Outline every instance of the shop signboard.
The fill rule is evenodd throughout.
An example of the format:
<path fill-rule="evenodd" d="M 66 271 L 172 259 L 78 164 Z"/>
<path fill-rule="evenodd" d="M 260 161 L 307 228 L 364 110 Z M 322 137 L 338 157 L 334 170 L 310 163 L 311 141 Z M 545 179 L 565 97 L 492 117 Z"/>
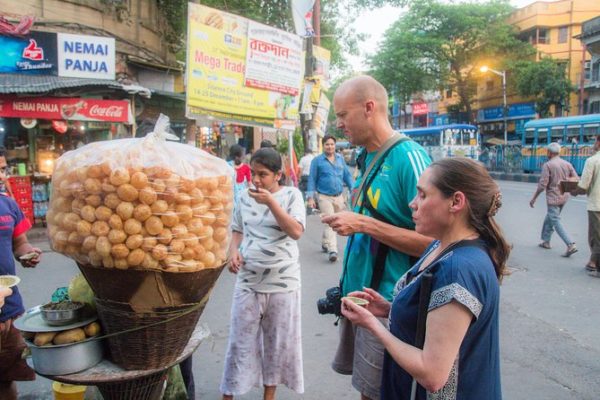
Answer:
<path fill-rule="evenodd" d="M 246 53 L 245 80 L 245 86 L 250 87 L 275 91 L 294 96 L 298 95 L 300 87 L 303 66 L 302 49 L 302 39 L 296 35 L 249 20 L 248 27 L 248 37 Z"/>
<path fill-rule="evenodd" d="M 253 71 L 249 78 L 262 82 L 264 86 L 279 85 L 294 89 L 283 92 L 269 89 L 246 86 L 246 80 L 249 20 L 238 16 L 193 3 L 188 3 L 188 28 L 186 114 L 187 118 L 197 118 L 209 116 L 246 125 L 275 126 L 286 128 L 294 128 L 298 119 L 299 89 L 302 77 L 299 70 L 295 85 L 291 83 L 292 71 L 277 72 L 274 80 L 258 79 L 257 65 L 252 66 Z M 291 50 L 291 43 L 286 44 Z M 273 55 L 271 50 L 268 60 Z M 269 71 L 268 67 L 264 66 L 264 70 Z M 296 54 L 290 50 L 289 55 Z"/>
<path fill-rule="evenodd" d="M 0 97 L 0 117 L 19 118 L 32 118 L 52 120 L 93 121 L 97 121 L 131 123 L 132 119 L 129 102 L 125 100 L 105 100 L 74 98 L 52 98 L 38 97 L 32 98 L 4 97 Z"/>
<path fill-rule="evenodd" d="M 44 32 L 32 32 L 28 35 L 23 37 L 0 36 L 0 53 L 3 55 L 0 58 L 0 73 L 12 73 L 34 75 L 57 75 L 57 62 L 56 33 Z"/>
<path fill-rule="evenodd" d="M 535 103 L 531 102 L 529 103 L 517 103 L 509 105 L 508 108 L 507 119 L 515 119 L 532 118 L 536 116 Z M 503 120 L 503 106 L 491 107 L 482 109 L 478 111 L 478 122 L 498 121 Z"/>
<path fill-rule="evenodd" d="M 412 106 L 412 112 L 414 116 L 425 115 L 428 113 L 428 104 L 424 102 L 419 102 L 421 103 L 413 103 Z"/>
<path fill-rule="evenodd" d="M 58 66 L 58 75 L 64 77 L 70 77 L 115 80 L 115 39 L 111 37 L 104 37 L 61 33 L 57 33 L 57 40 Z"/>

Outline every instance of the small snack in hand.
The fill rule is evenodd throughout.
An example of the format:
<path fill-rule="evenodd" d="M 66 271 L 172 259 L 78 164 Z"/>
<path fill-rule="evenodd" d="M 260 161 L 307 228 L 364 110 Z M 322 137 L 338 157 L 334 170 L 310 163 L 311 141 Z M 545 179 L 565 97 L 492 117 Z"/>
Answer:
<path fill-rule="evenodd" d="M 369 304 L 369 301 L 365 299 L 357 297 L 351 296 L 346 296 L 345 298 L 360 306 L 365 306 Z"/>
<path fill-rule="evenodd" d="M 23 255 L 19 257 L 19 260 L 22 261 L 26 261 L 30 260 L 34 258 L 38 255 L 38 253 L 34 251 L 35 252 L 30 252 Z"/>

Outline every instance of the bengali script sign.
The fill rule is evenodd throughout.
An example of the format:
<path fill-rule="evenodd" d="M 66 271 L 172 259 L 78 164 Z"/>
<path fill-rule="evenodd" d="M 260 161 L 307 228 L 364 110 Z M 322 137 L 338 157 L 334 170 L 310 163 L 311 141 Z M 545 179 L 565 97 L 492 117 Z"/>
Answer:
<path fill-rule="evenodd" d="M 258 23 L 250 21 L 248 25 L 248 47 L 246 57 L 246 67 L 245 82 L 246 86 L 276 91 L 294 96 L 298 95 L 300 89 L 303 63 L 302 56 L 302 39 L 298 36 Z"/>
<path fill-rule="evenodd" d="M 298 118 L 298 96 L 266 88 L 246 87 L 246 80 L 249 20 L 238 16 L 189 2 L 188 7 L 188 30 L 186 115 L 190 118 L 209 115 L 218 118 L 251 125 L 274 126 L 292 126 Z M 278 85 L 293 87 L 283 81 L 277 81 Z M 301 80 L 301 72 L 297 77 L 298 88 Z M 271 50 L 279 53 L 284 54 L 279 50 Z M 292 54 L 292 50 L 288 50 L 288 55 Z"/>
<path fill-rule="evenodd" d="M 102 121 L 107 122 L 116 122 L 131 123 L 131 116 L 129 101 L 114 100 L 105 100 L 74 98 L 46 98 L 42 97 L 30 98 L 18 98 L 0 97 L 0 117 L 25 118 L 30 118 L 54 120 Z"/>

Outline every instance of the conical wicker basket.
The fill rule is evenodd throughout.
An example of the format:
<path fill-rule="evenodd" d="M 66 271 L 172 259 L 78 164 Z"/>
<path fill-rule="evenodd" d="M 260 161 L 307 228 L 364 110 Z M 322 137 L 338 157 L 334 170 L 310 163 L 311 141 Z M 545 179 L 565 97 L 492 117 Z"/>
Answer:
<path fill-rule="evenodd" d="M 106 334 L 108 334 L 107 341 L 112 361 L 126 370 L 138 370 L 159 369 L 175 361 L 182 352 L 188 342 L 208 299 L 208 294 L 203 302 L 163 308 L 158 308 L 151 312 L 140 313 L 133 310 L 128 304 L 95 298 L 98 315 Z"/>

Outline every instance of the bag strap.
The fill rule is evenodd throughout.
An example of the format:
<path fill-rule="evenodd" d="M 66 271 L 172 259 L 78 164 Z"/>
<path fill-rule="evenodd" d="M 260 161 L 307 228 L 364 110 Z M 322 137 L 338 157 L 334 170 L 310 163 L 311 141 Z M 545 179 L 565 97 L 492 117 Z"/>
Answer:
<path fill-rule="evenodd" d="M 369 164 L 365 171 L 362 175 L 363 177 L 356 193 L 358 194 L 355 197 L 352 202 L 352 208 L 356 207 L 359 198 L 368 179 L 369 185 L 367 185 L 367 191 L 370 184 L 372 180 L 367 178 L 369 178 L 371 172 L 380 159 L 384 160 L 388 152 L 399 142 L 409 140 L 408 136 L 394 132 L 392 136 L 383 144 Z M 363 151 L 366 156 L 366 149 L 363 150 Z"/>
<path fill-rule="evenodd" d="M 398 144 L 411 140 L 407 135 L 394 133 L 384 144 L 378 151 L 374 158 L 371 161 L 368 167 L 362 175 L 362 179 L 358 189 L 352 201 L 352 207 L 355 208 L 358 203 L 359 198 L 363 199 L 358 213 L 362 213 L 363 208 L 367 208 L 374 218 L 389 223 L 386 219 L 371 206 L 366 196 L 366 194 L 376 176 L 379 169 L 390 151 Z M 370 287 L 377 291 L 383 274 L 385 262 L 389 248 L 383 243 L 379 242 L 379 249 L 373 267 L 373 273 Z M 345 273 L 347 266 L 348 258 L 345 256 L 342 275 L 340 279 L 340 288 L 342 288 Z M 355 235 L 351 235 L 348 246 L 352 246 Z M 373 173 L 371 172 L 376 164 L 378 164 Z M 366 154 L 365 149 L 361 155 Z"/>

